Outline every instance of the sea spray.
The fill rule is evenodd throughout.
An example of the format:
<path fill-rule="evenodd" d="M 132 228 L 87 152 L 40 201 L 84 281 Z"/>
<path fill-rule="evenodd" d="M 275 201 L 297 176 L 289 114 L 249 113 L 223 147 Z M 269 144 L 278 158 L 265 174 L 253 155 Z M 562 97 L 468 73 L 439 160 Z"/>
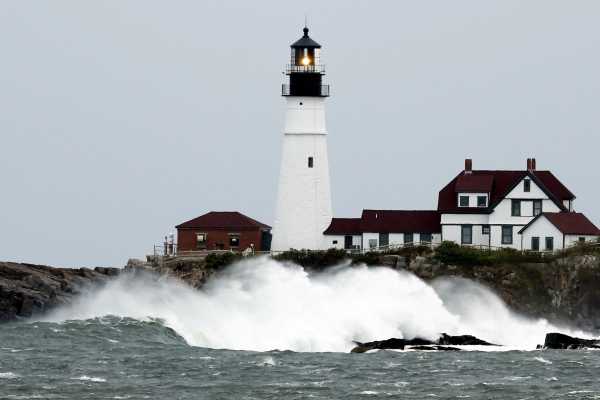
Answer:
<path fill-rule="evenodd" d="M 543 320 L 532 321 L 513 315 L 497 297 L 487 289 L 466 280 L 457 281 L 441 280 L 430 286 L 410 273 L 381 267 L 340 266 L 319 274 L 311 274 L 298 266 L 283 264 L 265 257 L 242 261 L 224 270 L 212 279 L 200 290 L 195 290 L 178 281 L 146 274 L 124 275 L 103 287 L 80 297 L 76 302 L 53 313 L 46 319 L 52 321 L 92 318 L 107 315 L 124 316 L 139 319 L 158 318 L 184 338 L 190 345 L 241 350 L 348 351 L 353 345 L 353 340 L 366 341 L 393 337 L 410 338 L 417 336 L 433 339 L 443 332 L 451 334 L 471 334 L 495 343 L 531 349 L 541 342 L 546 332 L 556 329 Z"/>

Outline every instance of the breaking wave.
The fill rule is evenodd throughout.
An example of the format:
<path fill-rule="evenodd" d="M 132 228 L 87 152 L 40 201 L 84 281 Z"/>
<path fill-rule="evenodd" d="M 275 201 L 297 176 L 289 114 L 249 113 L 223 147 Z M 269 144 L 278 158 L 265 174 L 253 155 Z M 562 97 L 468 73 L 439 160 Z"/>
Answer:
<path fill-rule="evenodd" d="M 101 288 L 79 297 L 76 302 L 53 313 L 44 319 L 51 322 L 88 319 L 112 315 L 152 321 L 159 319 L 193 346 L 242 350 L 268 351 L 276 349 L 308 352 L 325 351 L 349 351 L 353 346 L 353 341 L 367 341 L 397 337 L 411 338 L 417 336 L 434 339 L 442 332 L 450 334 L 471 334 L 485 340 L 513 348 L 532 349 L 543 340 L 546 332 L 561 331 L 544 320 L 529 320 L 511 313 L 497 296 L 487 289 L 470 281 L 461 279 L 442 279 L 429 285 L 410 273 L 381 267 L 335 267 L 323 273 L 311 274 L 300 267 L 281 263 L 268 258 L 241 261 L 224 270 L 212 279 L 200 290 L 195 290 L 177 281 L 148 274 L 125 274 Z"/>

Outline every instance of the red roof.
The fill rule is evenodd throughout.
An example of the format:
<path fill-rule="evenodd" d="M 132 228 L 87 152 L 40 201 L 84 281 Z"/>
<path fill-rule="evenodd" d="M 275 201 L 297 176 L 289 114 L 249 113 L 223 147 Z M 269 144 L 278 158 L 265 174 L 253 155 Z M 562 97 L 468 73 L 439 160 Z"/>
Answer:
<path fill-rule="evenodd" d="M 575 197 L 550 171 L 508 171 L 486 170 L 476 170 L 466 176 L 463 171 L 439 192 L 438 203 L 438 211 L 443 212 L 466 213 L 490 213 L 501 200 L 524 178 L 528 176 L 555 202 L 560 209 L 567 211 L 562 202 L 564 200 L 573 200 Z M 490 183 L 491 181 L 491 189 L 486 191 L 490 193 L 489 207 L 485 208 L 465 207 L 458 207 L 457 198 L 456 194 L 460 188 L 480 188 Z"/>
<path fill-rule="evenodd" d="M 270 231 L 271 227 L 267 225 L 257 221 L 238 212 L 217 212 L 213 211 L 188 221 L 176 226 L 177 229 L 203 229 L 207 230 L 236 229 L 244 230 L 251 229 L 266 229 Z"/>
<path fill-rule="evenodd" d="M 560 213 L 543 213 L 538 217 L 533 220 L 520 231 L 521 232 L 525 231 L 537 218 L 544 216 L 560 231 L 564 234 L 581 235 L 593 235 L 600 236 L 600 231 L 583 213 L 569 212 L 562 212 Z"/>
<path fill-rule="evenodd" d="M 361 224 L 361 218 L 333 218 L 330 225 L 324 232 L 324 234 L 329 235 L 358 235 L 362 233 L 360 226 Z"/>
<path fill-rule="evenodd" d="M 440 219 L 440 213 L 436 211 L 422 210 L 363 210 L 361 221 L 361 232 L 403 233 L 437 233 L 441 232 Z"/>
<path fill-rule="evenodd" d="M 494 179 L 494 175 L 466 174 L 462 174 L 456 179 L 455 192 L 472 193 L 489 193 L 492 191 L 492 187 Z"/>

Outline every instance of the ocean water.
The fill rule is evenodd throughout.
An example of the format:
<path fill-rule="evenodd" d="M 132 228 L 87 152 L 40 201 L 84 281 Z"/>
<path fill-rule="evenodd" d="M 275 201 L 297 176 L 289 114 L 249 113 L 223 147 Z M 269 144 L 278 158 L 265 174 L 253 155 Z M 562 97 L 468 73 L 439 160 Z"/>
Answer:
<path fill-rule="evenodd" d="M 275 351 L 261 352 L 234 350 L 217 350 L 190 346 L 181 337 L 158 321 L 140 321 L 128 318 L 106 317 L 60 323 L 19 323 L 0 326 L 0 399 L 317 399 L 369 399 L 388 398 L 411 399 L 591 399 L 600 398 L 600 352 L 588 351 L 398 352 L 385 351 L 363 354 Z"/>
<path fill-rule="evenodd" d="M 537 351 L 535 345 L 543 342 L 546 332 L 557 331 L 584 337 L 586 333 L 513 314 L 491 291 L 470 281 L 446 279 L 427 284 L 409 273 L 380 268 L 339 266 L 321 274 L 310 274 L 298 267 L 264 259 L 239 263 L 217 275 L 201 292 L 171 280 L 149 275 L 125 275 L 102 288 L 85 293 L 74 303 L 42 318 L 0 325 L 0 399 L 368 399 L 387 398 L 410 399 L 558 399 L 600 399 L 600 351 Z M 363 341 L 414 336 L 434 338 L 441 333 L 471 334 L 501 346 L 471 349 L 456 352 L 384 351 L 350 355 L 354 340 Z"/>

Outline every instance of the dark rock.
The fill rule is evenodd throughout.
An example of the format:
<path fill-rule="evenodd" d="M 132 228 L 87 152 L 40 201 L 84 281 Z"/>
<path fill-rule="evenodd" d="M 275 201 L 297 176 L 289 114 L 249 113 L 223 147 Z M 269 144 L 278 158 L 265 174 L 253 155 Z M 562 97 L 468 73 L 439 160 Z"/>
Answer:
<path fill-rule="evenodd" d="M 440 345 L 448 345 L 452 346 L 461 345 L 474 345 L 493 346 L 494 344 L 484 341 L 475 337 L 471 335 L 467 335 L 453 336 L 443 333 L 439 339 L 437 343 Z"/>
<path fill-rule="evenodd" d="M 73 298 L 85 289 L 95 285 L 102 284 L 120 273 L 120 269 L 98 267 L 94 270 L 87 268 L 76 269 L 60 268 L 54 268 L 46 266 L 5 262 L 0 262 L 0 321 L 8 321 L 23 317 L 29 317 L 38 315 L 60 305 L 69 303 Z"/>
<path fill-rule="evenodd" d="M 558 333 L 548 333 L 545 338 L 543 349 L 588 349 L 593 348 L 597 349 L 600 348 L 600 340 L 590 339 L 583 339 L 569 336 L 564 334 Z"/>
<path fill-rule="evenodd" d="M 405 339 L 392 338 L 387 340 L 368 342 L 365 343 L 355 342 L 357 346 L 352 349 L 350 353 L 362 353 L 376 349 L 386 349 L 403 350 L 410 345 L 412 349 L 437 350 L 453 350 L 451 347 L 443 348 L 446 346 L 469 345 L 483 345 L 492 346 L 494 345 L 470 335 L 453 336 L 443 333 L 437 340 L 433 341 L 421 338 Z"/>
<path fill-rule="evenodd" d="M 455 347 L 441 346 L 436 346 L 415 346 L 410 348 L 411 350 L 428 351 L 460 351 L 460 349 Z"/>
<path fill-rule="evenodd" d="M 396 268 L 398 262 L 399 256 L 395 255 L 385 255 L 381 257 L 381 263 L 383 266 L 387 266 L 392 268 Z"/>

